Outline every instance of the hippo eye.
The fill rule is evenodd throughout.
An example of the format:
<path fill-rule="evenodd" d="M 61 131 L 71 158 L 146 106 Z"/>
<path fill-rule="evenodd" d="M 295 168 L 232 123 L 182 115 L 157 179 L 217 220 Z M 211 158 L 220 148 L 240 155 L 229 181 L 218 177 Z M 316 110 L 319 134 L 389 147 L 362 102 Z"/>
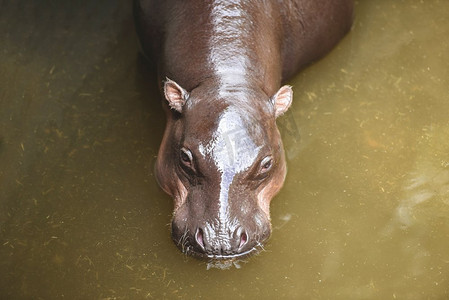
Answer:
<path fill-rule="evenodd" d="M 193 165 L 193 157 L 192 153 L 189 149 L 185 148 L 181 148 L 181 150 L 179 154 L 179 159 L 181 163 L 181 165 L 186 172 L 190 174 L 191 172 L 195 172 L 195 169 Z"/>
<path fill-rule="evenodd" d="M 184 165 L 190 168 L 192 167 L 193 157 L 191 151 L 185 148 L 181 148 L 180 155 L 180 159 L 183 165 Z"/>
<path fill-rule="evenodd" d="M 266 156 L 261 162 L 260 173 L 263 174 L 269 171 L 271 168 L 273 164 L 273 160 L 271 156 Z"/>

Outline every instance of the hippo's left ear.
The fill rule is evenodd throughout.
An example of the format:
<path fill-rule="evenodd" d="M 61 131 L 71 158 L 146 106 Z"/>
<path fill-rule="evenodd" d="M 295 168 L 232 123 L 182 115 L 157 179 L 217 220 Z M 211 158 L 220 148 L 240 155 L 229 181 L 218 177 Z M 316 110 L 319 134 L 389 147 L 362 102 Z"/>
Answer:
<path fill-rule="evenodd" d="M 271 103 L 272 102 L 275 109 L 275 116 L 276 118 L 280 116 L 286 112 L 292 103 L 293 95 L 292 87 L 288 85 L 283 85 L 278 91 L 271 99 Z"/>
<path fill-rule="evenodd" d="M 167 78 L 164 84 L 164 93 L 165 97 L 169 104 L 170 108 L 174 109 L 180 113 L 182 112 L 182 108 L 186 101 L 189 95 L 188 92 L 179 85 L 174 81 Z"/>

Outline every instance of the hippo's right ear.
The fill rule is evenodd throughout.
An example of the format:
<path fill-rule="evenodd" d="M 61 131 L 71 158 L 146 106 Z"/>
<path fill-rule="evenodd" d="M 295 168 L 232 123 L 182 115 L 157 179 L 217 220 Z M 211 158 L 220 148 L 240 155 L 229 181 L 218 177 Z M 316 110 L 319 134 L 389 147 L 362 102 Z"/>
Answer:
<path fill-rule="evenodd" d="M 186 101 L 189 95 L 188 92 L 179 85 L 174 81 L 167 78 L 164 84 L 164 93 L 165 97 L 169 104 L 170 108 L 174 109 L 180 113 L 182 113 L 182 108 Z"/>
<path fill-rule="evenodd" d="M 273 103 L 275 111 L 275 116 L 276 118 L 280 116 L 286 112 L 292 103 L 293 95 L 292 87 L 288 85 L 283 85 L 278 91 L 271 99 L 272 104 Z"/>

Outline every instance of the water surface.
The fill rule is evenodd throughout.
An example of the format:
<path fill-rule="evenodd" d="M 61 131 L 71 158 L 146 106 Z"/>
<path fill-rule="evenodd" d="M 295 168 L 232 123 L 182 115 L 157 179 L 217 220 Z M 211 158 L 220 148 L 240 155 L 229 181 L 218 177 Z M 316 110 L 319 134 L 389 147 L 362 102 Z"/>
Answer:
<path fill-rule="evenodd" d="M 227 270 L 208 269 L 205 263 L 183 256 L 171 242 L 169 228 L 172 206 L 171 199 L 158 188 L 153 175 L 153 166 L 164 127 L 164 120 L 154 76 L 137 53 L 129 1 L 86 1 L 0 2 L 0 34 L 3 38 L 0 52 L 0 294 L 10 299 L 38 298 L 47 299 L 174 299 L 178 298 L 317 299 L 447 299 L 449 295 L 449 7 L 448 1 L 377 1 L 357 2 L 353 30 L 330 55 L 299 74 L 289 82 L 294 86 L 295 99 L 292 108 L 279 122 L 288 158 L 288 175 L 283 189 L 272 203 L 273 234 L 263 253 Z"/>

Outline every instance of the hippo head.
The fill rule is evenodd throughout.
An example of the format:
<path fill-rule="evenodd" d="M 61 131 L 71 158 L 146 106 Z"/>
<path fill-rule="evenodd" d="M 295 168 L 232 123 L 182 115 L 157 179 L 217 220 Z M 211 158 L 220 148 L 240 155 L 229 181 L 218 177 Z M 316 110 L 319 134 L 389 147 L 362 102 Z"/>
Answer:
<path fill-rule="evenodd" d="M 281 138 L 275 122 L 277 117 L 284 113 L 291 104 L 292 96 L 291 86 L 284 86 L 276 93 L 270 97 L 261 91 L 244 88 L 221 88 L 218 92 L 205 84 L 190 91 L 185 90 L 173 81 L 167 80 L 164 85 L 164 91 L 168 112 L 167 125 L 156 164 L 156 174 L 160 186 L 174 198 L 174 211 L 172 223 L 172 237 L 174 241 L 183 252 L 194 256 L 215 259 L 232 259 L 242 257 L 258 251 L 271 234 L 269 206 L 271 199 L 280 189 L 285 179 L 286 169 L 284 154 Z"/>

